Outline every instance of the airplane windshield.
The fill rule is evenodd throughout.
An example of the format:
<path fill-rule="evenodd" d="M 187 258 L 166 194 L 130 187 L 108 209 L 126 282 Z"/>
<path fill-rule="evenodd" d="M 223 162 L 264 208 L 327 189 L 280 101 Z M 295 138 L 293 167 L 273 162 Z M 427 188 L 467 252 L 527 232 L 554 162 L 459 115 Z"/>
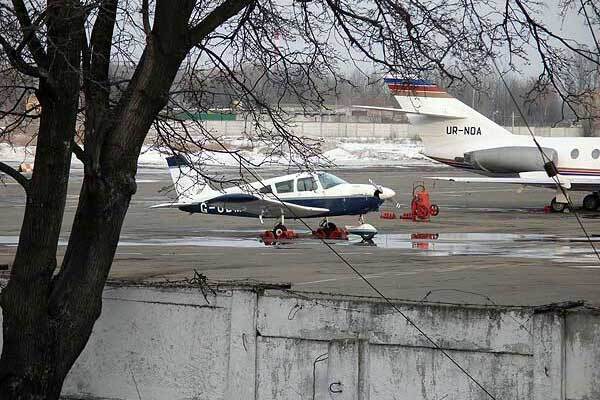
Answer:
<path fill-rule="evenodd" d="M 319 181 L 320 181 L 323 188 L 323 189 L 327 189 L 338 185 L 347 183 L 347 182 L 336 176 L 328 173 L 322 173 L 318 174 Z"/>

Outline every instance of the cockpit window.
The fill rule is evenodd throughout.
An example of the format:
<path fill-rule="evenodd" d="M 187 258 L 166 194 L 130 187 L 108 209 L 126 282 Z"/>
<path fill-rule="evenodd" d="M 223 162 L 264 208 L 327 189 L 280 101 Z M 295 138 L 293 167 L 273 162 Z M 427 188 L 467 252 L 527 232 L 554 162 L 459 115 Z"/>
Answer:
<path fill-rule="evenodd" d="M 272 193 L 272 189 L 270 185 L 268 185 L 261 187 L 259 190 L 260 193 L 267 194 Z"/>
<path fill-rule="evenodd" d="M 338 185 L 347 183 L 347 182 L 336 176 L 328 173 L 319 173 L 318 176 L 320 182 L 323 187 L 323 189 L 327 189 Z"/>
<path fill-rule="evenodd" d="M 277 193 L 287 193 L 292 192 L 294 191 L 293 186 L 293 180 L 290 180 L 286 181 L 275 183 L 275 186 Z"/>
<path fill-rule="evenodd" d="M 312 191 L 317 190 L 317 184 L 314 178 L 312 177 L 308 177 L 306 178 L 299 178 L 297 181 L 297 191 Z"/>

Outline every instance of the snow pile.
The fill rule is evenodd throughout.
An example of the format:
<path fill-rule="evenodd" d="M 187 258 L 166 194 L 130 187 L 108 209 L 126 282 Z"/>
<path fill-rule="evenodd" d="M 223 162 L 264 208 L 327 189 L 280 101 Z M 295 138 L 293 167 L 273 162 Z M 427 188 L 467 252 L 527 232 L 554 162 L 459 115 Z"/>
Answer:
<path fill-rule="evenodd" d="M 421 154 L 423 148 L 420 141 L 408 139 L 397 141 L 359 142 L 343 142 L 337 143 L 334 149 L 324 152 L 323 155 L 339 166 L 403 166 L 426 165 L 432 165 L 431 161 Z"/>
<path fill-rule="evenodd" d="M 29 163 L 33 162 L 35 154 L 35 147 L 33 146 L 26 147 L 20 146 L 12 146 L 6 143 L 0 143 L 0 161 L 11 163 L 11 164 L 16 163 Z"/>
<path fill-rule="evenodd" d="M 432 161 L 421 154 L 422 146 L 420 141 L 408 139 L 403 139 L 396 141 L 339 141 L 325 143 L 322 164 L 330 162 L 339 167 L 403 166 L 434 165 Z M 206 151 L 201 154 L 196 161 L 208 166 L 221 167 L 235 167 L 239 165 L 240 157 L 247 162 L 264 167 L 270 167 L 278 165 L 290 165 L 292 161 L 300 162 L 300 160 L 290 160 L 290 155 L 285 153 L 271 154 L 266 147 L 250 146 L 248 142 L 240 143 L 233 141 L 226 144 L 233 149 L 237 149 L 240 155 Z M 0 143 L 0 160 L 12 164 L 16 164 L 34 161 L 35 146 L 24 147 L 12 146 L 5 143 Z M 171 154 L 168 150 L 147 146 L 143 147 L 139 160 L 139 165 L 143 167 L 163 168 L 166 166 L 165 157 Z M 81 162 L 73 156 L 73 165 L 76 169 L 81 167 Z"/>

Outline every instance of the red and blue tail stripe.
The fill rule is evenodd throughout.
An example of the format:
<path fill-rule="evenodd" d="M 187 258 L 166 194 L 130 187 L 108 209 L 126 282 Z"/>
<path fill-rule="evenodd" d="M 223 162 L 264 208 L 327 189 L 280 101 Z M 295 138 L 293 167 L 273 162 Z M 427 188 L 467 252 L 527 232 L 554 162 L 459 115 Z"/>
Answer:
<path fill-rule="evenodd" d="M 421 79 L 410 79 L 388 78 L 384 78 L 384 82 L 393 94 L 397 96 L 426 97 L 450 97 L 446 91 L 440 88 L 435 84 L 427 80 Z"/>

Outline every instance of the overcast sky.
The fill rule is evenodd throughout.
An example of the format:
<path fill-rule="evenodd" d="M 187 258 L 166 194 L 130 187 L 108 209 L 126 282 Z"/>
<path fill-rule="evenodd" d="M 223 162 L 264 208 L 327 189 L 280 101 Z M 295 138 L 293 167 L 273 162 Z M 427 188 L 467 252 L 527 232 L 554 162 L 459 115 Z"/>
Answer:
<path fill-rule="evenodd" d="M 554 33 L 563 37 L 577 41 L 578 43 L 585 44 L 591 49 L 595 48 L 594 40 L 589 27 L 585 22 L 584 16 L 577 13 L 577 10 L 571 10 L 564 19 L 560 14 L 560 10 L 558 5 L 558 1 L 546 1 L 544 5 L 540 8 L 540 15 L 536 18 Z M 541 64 L 537 55 L 536 51 L 533 47 L 529 49 L 530 65 L 520 65 L 524 74 L 531 76 L 537 75 L 541 70 Z M 600 40 L 600 32 L 596 32 L 596 37 Z M 589 16 L 590 10 L 587 11 Z"/>

